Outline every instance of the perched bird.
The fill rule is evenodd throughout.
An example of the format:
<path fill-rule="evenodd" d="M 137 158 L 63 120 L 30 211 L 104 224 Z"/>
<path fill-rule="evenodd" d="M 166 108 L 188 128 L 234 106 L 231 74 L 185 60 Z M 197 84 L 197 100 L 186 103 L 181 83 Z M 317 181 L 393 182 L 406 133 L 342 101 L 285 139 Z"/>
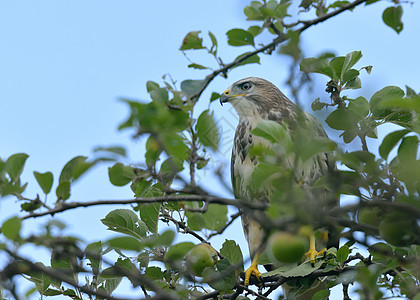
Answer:
<path fill-rule="evenodd" d="M 252 130 L 256 128 L 258 123 L 265 120 L 270 120 L 283 125 L 293 141 L 294 136 L 298 134 L 299 128 L 304 128 L 311 138 L 315 137 L 326 138 L 324 130 L 314 117 L 302 111 L 291 101 L 272 83 L 261 78 L 249 77 L 237 81 L 221 94 L 220 103 L 230 103 L 239 115 L 239 123 L 237 127 L 233 144 L 231 163 L 231 173 L 233 190 L 235 198 L 250 202 L 257 201 L 271 203 L 275 187 L 268 185 L 255 186 L 253 182 L 253 172 L 261 163 L 251 150 L 253 146 L 260 145 L 270 148 L 270 142 L 263 138 L 252 133 Z M 292 154 L 279 162 L 285 169 L 294 169 L 294 181 L 298 188 L 305 190 L 306 200 L 312 203 L 306 206 L 315 208 L 320 208 L 324 210 L 336 205 L 335 200 L 321 203 L 315 203 L 316 198 L 323 198 L 319 195 L 326 192 L 310 188 L 315 182 L 335 166 L 331 160 L 328 151 L 314 154 L 305 163 L 298 165 Z M 249 277 L 254 274 L 258 279 L 261 274 L 257 268 L 259 254 L 267 239 L 268 230 L 261 224 L 262 220 L 249 215 L 245 210 L 242 216 L 242 226 L 247 240 L 252 261 L 251 266 L 245 271 L 245 285 L 249 285 Z M 309 255 L 312 262 L 319 253 L 315 248 L 315 237 L 311 234 Z M 338 238 L 334 238 L 333 243 L 338 243 Z M 311 147 L 310 143 L 305 147 Z M 316 209 L 312 213 L 316 214 Z"/>

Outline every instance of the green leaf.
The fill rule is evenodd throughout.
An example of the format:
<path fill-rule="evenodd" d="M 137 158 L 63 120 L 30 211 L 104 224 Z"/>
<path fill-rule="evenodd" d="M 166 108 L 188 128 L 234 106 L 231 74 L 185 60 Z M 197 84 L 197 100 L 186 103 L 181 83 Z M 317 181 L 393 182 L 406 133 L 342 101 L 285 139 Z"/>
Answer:
<path fill-rule="evenodd" d="M 306 144 L 303 140 L 303 142 L 297 150 L 298 150 L 299 155 L 302 160 L 302 162 L 306 162 L 309 158 L 311 158 L 315 155 L 322 153 L 334 151 L 336 148 L 336 143 L 331 140 L 327 138 L 323 137 L 308 137 L 306 140 Z M 312 147 L 307 147 L 308 144 L 312 145 L 310 146 Z"/>
<path fill-rule="evenodd" d="M 148 229 L 151 233 L 157 233 L 158 224 L 160 208 L 161 208 L 161 203 L 152 203 L 148 204 L 139 204 L 138 208 L 140 212 L 140 216 L 141 220 L 145 223 Z"/>
<path fill-rule="evenodd" d="M 211 45 L 210 52 L 213 53 L 215 55 L 216 55 L 218 46 L 217 40 L 214 34 L 210 31 L 208 33 L 210 38 L 212 42 L 212 47 Z"/>
<path fill-rule="evenodd" d="M 417 95 L 415 91 L 410 87 L 406 85 L 406 92 L 407 98 L 416 97 Z"/>
<path fill-rule="evenodd" d="M 28 278 L 31 282 L 35 283 L 37 291 L 41 294 L 46 291 L 51 284 L 52 282 L 56 283 L 56 286 L 60 286 L 61 282 L 57 280 L 53 280 L 52 278 L 45 274 L 41 272 L 33 271 L 31 271 L 27 273 L 30 277 Z M 34 264 L 42 268 L 47 268 L 52 270 L 53 271 L 51 268 L 47 267 L 42 263 L 38 262 Z"/>
<path fill-rule="evenodd" d="M 368 251 L 369 251 L 373 258 L 374 262 L 378 262 L 383 263 L 383 261 L 389 259 L 389 257 L 392 257 L 394 252 L 392 248 L 389 244 L 381 242 L 372 245 L 368 247 Z"/>
<path fill-rule="evenodd" d="M 61 181 L 57 187 L 56 190 L 56 195 L 59 201 L 60 200 L 67 200 L 70 196 L 70 189 L 71 185 L 69 181 Z"/>
<path fill-rule="evenodd" d="M 210 280 L 209 284 L 214 289 L 221 291 L 227 291 L 231 290 L 234 286 L 236 282 L 236 277 L 233 269 L 230 273 L 226 270 L 232 269 L 231 265 L 229 261 L 225 258 L 220 260 L 216 263 L 216 267 L 218 272 L 216 272 L 210 268 L 205 268 L 203 272 L 204 281 Z M 215 275 L 221 274 L 219 273 L 226 274 L 219 280 L 211 280 Z"/>
<path fill-rule="evenodd" d="M 332 69 L 334 73 L 334 80 L 337 81 L 342 77 L 343 67 L 345 58 L 341 56 L 340 57 L 336 57 L 331 60 L 330 62 L 330 66 Z"/>
<path fill-rule="evenodd" d="M 349 143 L 353 141 L 356 137 L 358 133 L 358 130 L 356 128 L 352 128 L 344 131 L 341 135 L 343 139 L 344 142 L 348 144 Z"/>
<path fill-rule="evenodd" d="M 369 113 L 370 106 L 369 103 L 365 98 L 360 96 L 355 99 L 349 99 L 349 103 L 348 107 L 352 112 L 356 113 L 360 116 L 362 117 L 366 117 Z"/>
<path fill-rule="evenodd" d="M 370 164 L 374 162 L 375 158 L 375 157 L 372 153 L 364 151 L 356 151 L 352 152 L 348 152 L 344 154 L 343 154 L 341 159 L 343 164 L 344 164 L 349 168 L 354 170 L 358 172 L 362 172 L 363 170 L 363 165 L 366 164 Z"/>
<path fill-rule="evenodd" d="M 274 28 L 269 27 L 268 29 L 270 33 L 277 35 L 277 32 L 283 32 L 284 28 L 283 29 L 283 25 L 281 21 L 276 21 L 273 25 L 276 30 L 272 29 Z"/>
<path fill-rule="evenodd" d="M 206 48 L 202 45 L 203 40 L 199 37 L 199 33 L 200 35 L 201 31 L 191 31 L 185 36 L 181 46 L 180 49 L 180 50 L 185 51 L 183 50 L 198 49 L 202 49 Z"/>
<path fill-rule="evenodd" d="M 199 64 L 195 63 L 192 63 L 188 65 L 188 68 L 199 69 L 209 69 L 209 68 Z"/>
<path fill-rule="evenodd" d="M 341 264 L 345 262 L 347 260 L 349 253 L 350 255 L 350 250 L 348 246 L 346 245 L 344 245 L 338 249 L 336 254 L 337 258 L 337 259 Z"/>
<path fill-rule="evenodd" d="M 323 262 L 322 260 L 318 260 L 320 261 L 316 261 L 314 266 L 313 267 L 309 261 L 307 261 L 295 267 L 293 267 L 289 264 L 281 267 L 269 272 L 265 273 L 260 276 L 264 277 L 268 277 L 276 275 L 280 275 L 286 277 L 303 277 L 308 275 L 312 273 L 318 269 L 322 266 Z"/>
<path fill-rule="evenodd" d="M 158 83 L 151 81 L 147 81 L 146 84 L 147 92 L 149 92 L 155 89 L 159 89 L 160 87 Z"/>
<path fill-rule="evenodd" d="M 173 242 L 176 236 L 176 233 L 172 230 L 167 230 L 163 232 L 164 233 L 153 235 L 152 238 L 147 243 L 147 245 L 151 248 L 155 248 L 156 246 L 169 247 Z"/>
<path fill-rule="evenodd" d="M 10 156 L 7 160 L 4 169 L 9 175 L 10 178 L 13 183 L 17 182 L 23 170 L 26 160 L 29 156 L 27 154 L 23 153 L 18 153 Z"/>
<path fill-rule="evenodd" d="M 417 97 L 403 98 L 399 97 L 395 98 L 391 98 L 385 99 L 379 103 L 379 107 L 386 109 L 392 109 L 390 110 L 400 109 L 399 114 L 401 116 L 403 112 L 408 112 L 411 110 L 415 111 L 416 113 L 420 113 L 420 97 L 416 96 Z"/>
<path fill-rule="evenodd" d="M 247 17 L 247 20 L 258 20 L 260 21 L 265 19 L 265 18 L 258 9 L 253 6 L 246 6 L 244 9 L 244 13 Z"/>
<path fill-rule="evenodd" d="M 148 266 L 150 261 L 150 255 L 148 251 L 147 250 L 142 252 L 137 256 L 137 261 L 139 262 L 140 268 L 143 268 Z"/>
<path fill-rule="evenodd" d="M 118 186 L 123 186 L 131 182 L 134 177 L 134 171 L 132 167 L 123 165 L 122 163 L 117 163 L 113 166 L 109 168 L 108 169 L 108 173 L 110 181 L 113 185 Z"/>
<path fill-rule="evenodd" d="M 165 260 L 171 262 L 175 262 L 180 261 L 185 258 L 186 254 L 195 246 L 194 243 L 190 242 L 182 242 L 177 244 L 170 247 L 166 252 L 165 256 Z"/>
<path fill-rule="evenodd" d="M 348 81 L 345 85 L 343 89 L 357 89 L 361 88 L 361 81 L 359 77 L 357 77 L 353 78 L 354 79 Z"/>
<path fill-rule="evenodd" d="M 274 121 L 270 120 L 262 120 L 257 124 L 256 128 L 251 131 L 252 134 L 262 137 L 273 143 L 279 143 L 284 146 L 285 149 L 291 149 L 292 145 L 292 141 L 290 136 L 286 129 L 280 124 Z"/>
<path fill-rule="evenodd" d="M 212 102 L 220 98 L 220 94 L 215 92 L 212 92 L 210 99 L 210 102 Z"/>
<path fill-rule="evenodd" d="M 367 1 L 366 1 L 365 5 L 369 5 L 377 2 L 381 0 L 369 0 Z"/>
<path fill-rule="evenodd" d="M 172 132 L 165 132 L 161 134 L 161 135 L 163 147 L 165 151 L 169 156 L 173 156 L 181 160 L 186 160 L 188 157 L 189 153 L 189 149 L 184 140 L 180 135 L 171 133 Z"/>
<path fill-rule="evenodd" d="M 187 218 L 187 222 L 188 226 L 191 230 L 198 231 L 202 230 L 205 226 L 205 220 L 202 213 L 192 212 L 187 212 L 186 214 Z"/>
<path fill-rule="evenodd" d="M 249 32 L 245 30 L 241 29 L 232 29 L 227 32 L 228 42 L 228 44 L 232 46 L 240 46 L 249 45 L 254 46 L 254 39 L 253 35 Z"/>
<path fill-rule="evenodd" d="M 158 173 L 162 180 L 166 181 L 170 181 L 173 180 L 176 175 L 184 169 L 183 166 L 183 162 L 184 161 L 179 158 L 171 156 L 172 157 L 167 158 L 162 164 L 160 169 Z"/>
<path fill-rule="evenodd" d="M 159 280 L 164 278 L 164 274 L 161 269 L 160 267 L 151 266 L 151 267 L 146 268 L 145 273 L 146 277 L 152 280 Z"/>
<path fill-rule="evenodd" d="M 124 157 L 126 157 L 127 153 L 126 149 L 124 147 L 120 146 L 111 146 L 109 147 L 97 147 L 93 149 L 93 152 L 109 152 L 109 153 L 118 155 Z"/>
<path fill-rule="evenodd" d="M 123 250 L 128 250 L 140 252 L 144 247 L 144 245 L 142 242 L 135 238 L 128 236 L 122 236 L 124 237 L 119 237 L 113 238 L 107 241 L 107 243 L 110 247 Z"/>
<path fill-rule="evenodd" d="M 147 226 L 143 221 L 141 221 L 133 211 L 126 209 L 116 209 L 107 214 L 107 216 L 100 221 L 109 228 L 106 229 L 110 230 L 129 235 L 138 239 L 142 239 L 146 236 Z"/>
<path fill-rule="evenodd" d="M 311 104 L 311 108 L 313 111 L 317 111 L 322 109 L 328 105 L 327 103 L 320 102 L 320 98 L 316 98 L 318 99 L 315 99 L 313 103 Z"/>
<path fill-rule="evenodd" d="M 87 157 L 81 156 L 76 156 L 66 163 L 62 170 L 59 178 L 59 182 L 68 181 L 68 182 L 72 182 L 76 180 L 84 173 L 90 168 L 94 165 L 90 162 L 86 162 Z"/>
<path fill-rule="evenodd" d="M 16 216 L 9 219 L 4 222 L 1 228 L 1 233 L 8 239 L 16 241 L 20 239 L 21 221 L 17 216 Z"/>
<path fill-rule="evenodd" d="M 346 71 L 342 74 L 342 79 L 343 83 L 346 83 L 352 80 L 355 80 L 356 77 L 359 76 L 360 72 L 358 70 L 352 69 L 350 69 Z"/>
<path fill-rule="evenodd" d="M 158 88 L 151 90 L 149 93 L 153 101 L 160 104 L 165 104 L 167 103 L 169 99 L 168 90 L 165 88 Z"/>
<path fill-rule="evenodd" d="M 212 114 L 210 114 L 208 110 L 204 110 L 201 114 L 197 120 L 196 127 L 195 126 L 197 136 L 200 142 L 203 146 L 212 148 L 213 151 L 217 151 L 219 146 L 219 141 L 220 137 L 218 128 Z"/>
<path fill-rule="evenodd" d="M 370 102 L 371 110 L 373 115 L 382 118 L 384 118 L 393 112 L 389 109 L 386 109 L 381 106 L 381 103 L 389 99 L 395 99 L 402 98 L 404 95 L 404 91 L 400 88 L 396 86 L 388 86 L 378 91 L 371 97 Z"/>
<path fill-rule="evenodd" d="M 189 80 L 191 79 L 182 81 L 180 86 L 183 93 L 189 98 L 194 96 L 198 94 L 204 87 L 206 83 L 206 81 L 204 80 Z"/>
<path fill-rule="evenodd" d="M 40 201 L 36 201 L 36 200 L 34 201 L 26 202 L 21 204 L 21 209 L 28 212 L 32 212 L 37 209 L 41 207 L 41 205 Z"/>
<path fill-rule="evenodd" d="M 60 295 L 63 293 L 59 290 L 53 289 L 49 289 L 45 290 L 42 294 L 44 296 L 55 296 Z"/>
<path fill-rule="evenodd" d="M 410 130 L 408 130 L 404 129 L 404 130 L 395 131 L 388 134 L 383 140 L 380 146 L 379 147 L 379 154 L 380 154 L 382 158 L 387 159 L 388 156 L 390 152 L 396 145 L 401 139 L 404 136 L 410 132 Z"/>
<path fill-rule="evenodd" d="M 261 33 L 263 30 L 264 29 L 259 26 L 250 26 L 247 31 L 251 33 L 254 37 Z"/>
<path fill-rule="evenodd" d="M 34 175 L 38 183 L 45 194 L 51 193 L 50 192 L 52 187 L 53 181 L 53 175 L 51 172 L 41 173 L 34 171 Z"/>
<path fill-rule="evenodd" d="M 118 287 L 122 280 L 122 277 L 118 276 L 113 277 L 115 278 L 109 279 L 107 279 L 106 278 L 104 287 L 106 291 L 110 294 Z"/>
<path fill-rule="evenodd" d="M 150 182 L 142 181 L 140 182 L 136 182 L 135 190 L 136 196 L 137 198 L 143 197 L 147 198 L 148 197 L 154 197 L 163 196 L 164 194 L 164 188 L 162 184 L 158 182 L 152 185 L 151 184 Z M 142 204 L 139 204 L 138 208 L 140 208 Z M 140 183 L 144 183 L 140 185 L 138 185 Z"/>
<path fill-rule="evenodd" d="M 403 29 L 403 24 L 401 20 L 403 12 L 403 10 L 401 6 L 393 6 L 385 9 L 382 16 L 384 23 L 393 29 L 399 34 Z"/>
<path fill-rule="evenodd" d="M 360 121 L 361 117 L 360 115 L 359 115 L 355 112 L 347 108 L 338 108 L 329 115 L 326 119 L 326 123 L 332 128 L 338 130 L 346 130 L 352 127 L 358 122 Z"/>
<path fill-rule="evenodd" d="M 410 164 L 415 162 L 417 157 L 418 150 L 419 144 L 419 140 L 417 136 L 407 136 L 402 139 L 402 140 L 400 145 L 398 149 L 398 156 L 400 161 L 404 163 Z"/>
<path fill-rule="evenodd" d="M 154 136 L 150 135 L 146 143 L 146 152 L 145 156 L 146 164 L 149 166 L 153 166 L 157 161 L 162 151 L 158 142 Z"/>
<path fill-rule="evenodd" d="M 300 70 L 307 73 L 318 73 L 323 74 L 331 78 L 332 80 L 334 77 L 334 72 L 332 68 L 330 67 L 330 63 L 328 59 L 327 59 L 308 58 L 301 61 L 300 66 Z"/>
<path fill-rule="evenodd" d="M 241 250 L 239 246 L 235 241 L 231 240 L 225 240 L 220 251 L 220 252 L 225 258 L 229 260 L 229 262 L 233 265 L 240 265 L 242 266 L 238 269 L 242 271 L 244 269 L 243 264 L 243 258 Z"/>
<path fill-rule="evenodd" d="M 204 217 L 205 224 L 205 228 L 216 231 L 223 227 L 226 223 L 228 221 L 227 214 L 227 206 L 225 205 L 214 204 L 210 204 L 206 212 L 201 215 Z"/>
<path fill-rule="evenodd" d="M 342 73 L 343 73 L 349 70 L 360 60 L 363 55 L 362 55 L 361 51 L 354 51 L 352 52 L 347 54 L 344 61 L 342 69 Z"/>
<path fill-rule="evenodd" d="M 256 54 L 253 55 L 245 59 L 239 63 L 234 66 L 233 68 L 238 67 L 243 65 L 255 63 L 260 64 L 260 59 L 258 55 Z M 251 52 L 247 52 L 245 53 L 244 53 L 235 58 L 235 61 L 237 61 L 241 59 L 245 56 L 246 56 Z"/>
<path fill-rule="evenodd" d="M 327 290 L 321 290 L 317 292 L 312 296 L 311 300 L 325 300 L 329 299 L 330 294 L 330 290 L 326 289 Z"/>
<path fill-rule="evenodd" d="M 274 12 L 273 10 L 266 7 L 261 7 L 260 9 L 261 13 L 265 16 L 273 17 L 274 16 Z"/>
<path fill-rule="evenodd" d="M 90 267 L 91 267 L 94 274 L 99 274 L 101 264 L 102 244 L 100 241 L 98 242 L 94 242 L 87 245 L 84 252 L 85 252 L 86 257 L 90 262 Z"/>

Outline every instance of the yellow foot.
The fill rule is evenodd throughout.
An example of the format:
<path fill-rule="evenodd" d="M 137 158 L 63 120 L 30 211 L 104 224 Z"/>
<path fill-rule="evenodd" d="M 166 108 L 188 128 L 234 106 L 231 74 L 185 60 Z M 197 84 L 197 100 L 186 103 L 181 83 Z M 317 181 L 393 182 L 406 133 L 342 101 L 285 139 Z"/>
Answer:
<path fill-rule="evenodd" d="M 256 276 L 258 280 L 260 278 L 261 274 L 258 269 L 257 263 L 258 261 L 258 255 L 257 253 L 253 260 L 251 265 L 245 272 L 245 274 L 244 285 L 247 286 L 249 285 L 249 281 L 251 276 L 252 275 Z"/>
<path fill-rule="evenodd" d="M 326 254 L 327 249 L 325 248 L 318 252 L 315 247 L 315 237 L 313 233 L 310 236 L 310 248 L 308 252 L 306 252 L 305 256 L 310 258 L 310 263 L 311 261 L 312 266 L 314 266 L 316 257 L 324 254 L 325 252 Z"/>
<path fill-rule="evenodd" d="M 310 258 L 310 261 L 312 265 L 314 265 L 316 257 L 324 254 L 328 250 L 325 248 L 323 249 L 319 252 L 314 249 L 310 248 L 312 249 L 308 249 L 310 250 L 306 252 L 305 256 Z"/>

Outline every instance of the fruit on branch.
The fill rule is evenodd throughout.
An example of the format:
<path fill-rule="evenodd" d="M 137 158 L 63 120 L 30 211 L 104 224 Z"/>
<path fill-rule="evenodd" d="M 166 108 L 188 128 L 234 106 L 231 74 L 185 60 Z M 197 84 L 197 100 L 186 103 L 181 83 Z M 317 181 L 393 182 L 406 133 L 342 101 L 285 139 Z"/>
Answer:
<path fill-rule="evenodd" d="M 391 213 L 385 217 L 379 226 L 379 231 L 380 235 L 384 240 L 393 245 L 402 247 L 411 245 L 415 241 L 417 236 L 415 231 L 418 231 L 418 226 L 415 218 L 402 213 Z"/>
<path fill-rule="evenodd" d="M 299 261 L 303 257 L 306 248 L 304 239 L 302 237 L 285 232 L 277 232 L 270 236 L 268 244 L 268 253 L 269 257 L 275 261 L 286 263 L 291 263 Z"/>
<path fill-rule="evenodd" d="M 382 221 L 382 217 L 383 213 L 381 209 L 377 207 L 363 207 L 358 210 L 358 212 L 357 216 L 359 222 L 374 226 L 379 226 L 380 222 Z"/>
<path fill-rule="evenodd" d="M 186 264 L 187 270 L 189 270 L 193 275 L 201 277 L 203 274 L 203 270 L 207 267 L 213 267 L 216 262 L 218 258 L 217 251 L 216 253 L 215 249 L 208 244 L 204 243 L 194 246 L 186 256 Z"/>

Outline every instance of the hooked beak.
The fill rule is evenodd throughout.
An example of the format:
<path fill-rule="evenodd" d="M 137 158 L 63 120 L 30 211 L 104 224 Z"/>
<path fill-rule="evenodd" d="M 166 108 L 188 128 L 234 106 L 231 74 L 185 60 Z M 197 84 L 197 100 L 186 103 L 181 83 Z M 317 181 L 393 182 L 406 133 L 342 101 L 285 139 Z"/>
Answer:
<path fill-rule="evenodd" d="M 229 101 L 231 97 L 230 96 L 230 90 L 228 89 L 226 90 L 221 94 L 220 99 L 220 103 L 222 107 L 224 102 L 225 103 Z"/>

